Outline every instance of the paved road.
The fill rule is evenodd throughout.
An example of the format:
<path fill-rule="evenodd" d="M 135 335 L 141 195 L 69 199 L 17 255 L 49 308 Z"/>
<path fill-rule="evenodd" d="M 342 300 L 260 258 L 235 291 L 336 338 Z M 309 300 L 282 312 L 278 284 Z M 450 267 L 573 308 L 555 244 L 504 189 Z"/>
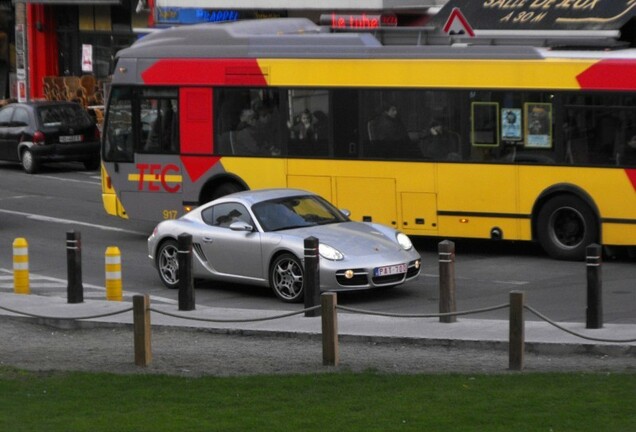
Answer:
<path fill-rule="evenodd" d="M 67 230 L 81 231 L 82 245 L 83 279 L 86 287 L 97 293 L 104 287 L 104 254 L 107 247 L 116 245 L 122 252 L 124 291 L 139 292 L 175 301 L 178 293 L 163 288 L 147 258 L 145 242 L 154 224 L 144 222 L 123 220 L 107 216 L 102 209 L 98 172 L 85 172 L 73 165 L 47 168 L 38 176 L 25 175 L 17 165 L 0 164 L 4 187 L 0 191 L 0 225 L 3 235 L 0 239 L 0 291 L 9 292 L 12 288 L 9 272 L 12 267 L 11 243 L 15 237 L 26 237 L 29 243 L 30 265 L 35 290 L 39 279 L 57 280 L 59 289 L 65 289 L 66 273 L 65 239 Z M 563 321 L 585 321 L 586 281 L 584 264 L 556 261 L 546 257 L 537 247 L 525 244 L 456 240 L 457 257 L 456 268 L 458 309 L 476 309 L 506 302 L 511 290 L 524 290 L 531 304 L 553 319 Z M 416 244 L 424 259 L 424 267 L 418 280 L 395 289 L 343 294 L 338 301 L 351 306 L 397 313 L 430 313 L 438 310 L 438 269 L 436 249 L 440 239 L 417 239 Z M 606 260 L 603 268 L 605 321 L 609 323 L 636 323 L 636 286 L 632 283 L 636 276 L 635 259 L 624 256 Z M 255 287 L 212 283 L 197 284 L 197 303 L 209 306 L 271 310 L 294 310 L 300 306 L 280 303 L 269 290 Z M 505 312 L 494 312 L 478 316 L 484 318 L 505 318 Z"/>

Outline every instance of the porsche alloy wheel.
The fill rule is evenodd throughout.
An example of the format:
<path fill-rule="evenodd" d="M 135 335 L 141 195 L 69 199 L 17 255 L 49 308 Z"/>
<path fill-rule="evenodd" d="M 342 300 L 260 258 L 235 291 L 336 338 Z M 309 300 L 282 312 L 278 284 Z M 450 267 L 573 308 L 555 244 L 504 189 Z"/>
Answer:
<path fill-rule="evenodd" d="M 285 302 L 294 303 L 302 301 L 304 294 L 303 284 L 304 276 L 304 270 L 299 260 L 293 254 L 284 254 L 277 257 L 272 264 L 270 272 L 270 284 L 276 295 L 280 299 Z"/>
<path fill-rule="evenodd" d="M 157 267 L 161 281 L 167 287 L 173 289 L 178 288 L 179 280 L 178 249 L 178 245 L 176 241 L 172 240 L 168 240 L 163 242 L 157 251 L 156 259 Z"/>

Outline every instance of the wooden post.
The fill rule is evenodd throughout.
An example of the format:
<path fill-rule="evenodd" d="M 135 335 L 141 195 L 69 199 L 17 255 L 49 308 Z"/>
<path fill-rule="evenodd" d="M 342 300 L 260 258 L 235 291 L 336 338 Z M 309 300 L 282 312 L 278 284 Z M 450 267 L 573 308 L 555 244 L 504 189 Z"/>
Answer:
<path fill-rule="evenodd" d="M 321 295 L 322 315 L 322 333 L 323 355 L 323 365 L 330 366 L 337 366 L 339 362 L 338 329 L 337 320 L 337 294 L 333 292 L 326 292 Z"/>
<path fill-rule="evenodd" d="M 195 304 L 194 283 L 192 273 L 192 236 L 189 234 L 183 233 L 178 236 L 178 278 L 179 282 L 178 305 L 178 309 L 181 311 L 190 311 L 195 310 Z"/>
<path fill-rule="evenodd" d="M 510 307 L 509 330 L 509 369 L 519 371 L 523 370 L 524 364 L 525 334 L 524 311 L 524 292 L 516 291 L 510 292 Z"/>
<path fill-rule="evenodd" d="M 133 296 L 133 316 L 135 364 L 138 366 L 146 366 L 150 364 L 152 360 L 151 339 L 151 324 L 150 315 L 149 294 L 137 295 Z"/>
<path fill-rule="evenodd" d="M 602 289 L 602 247 L 597 244 L 591 244 L 586 250 L 587 286 L 587 298 L 586 321 L 586 328 L 591 329 L 599 329 L 603 327 Z"/>
<path fill-rule="evenodd" d="M 304 263 L 305 271 L 303 283 L 304 287 L 304 305 L 306 309 L 320 304 L 320 289 L 319 266 L 319 255 L 318 251 L 319 245 L 319 240 L 313 236 L 304 239 Z M 320 315 L 320 310 L 305 311 L 305 317 L 316 317 Z"/>
<path fill-rule="evenodd" d="M 455 257 L 455 245 L 452 241 L 444 240 L 438 244 L 439 266 L 439 288 L 440 292 L 439 307 L 439 313 L 449 313 L 456 312 L 455 287 L 455 271 L 454 267 Z M 454 314 L 449 316 L 439 317 L 439 321 L 443 323 L 453 323 L 457 321 L 457 318 Z"/>

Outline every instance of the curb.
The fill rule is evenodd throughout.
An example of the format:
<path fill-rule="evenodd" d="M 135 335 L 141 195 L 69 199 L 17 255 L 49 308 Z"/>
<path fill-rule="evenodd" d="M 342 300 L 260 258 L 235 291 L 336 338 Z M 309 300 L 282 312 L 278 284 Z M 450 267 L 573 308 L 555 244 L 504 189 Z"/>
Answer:
<path fill-rule="evenodd" d="M 506 340 L 466 339 L 457 338 L 420 336 L 416 337 L 403 336 L 366 335 L 346 333 L 339 333 L 338 339 L 340 343 L 351 342 L 390 345 L 406 345 L 426 347 L 461 348 L 477 350 L 484 350 L 507 351 L 510 343 Z M 558 342 L 533 341 L 525 341 L 525 353 L 549 355 L 565 355 L 569 354 L 623 357 L 636 356 L 636 346 L 627 344 L 568 343 Z M 320 332 L 242 328 L 212 327 L 203 327 L 192 325 L 178 325 L 159 323 L 154 323 L 151 328 L 172 331 L 207 333 L 232 336 L 246 336 L 283 338 L 305 340 L 320 340 L 322 336 Z M 11 320 L 33 323 L 63 330 L 87 330 L 100 328 L 111 329 L 127 329 L 133 339 L 133 323 L 94 320 L 80 320 L 61 318 L 42 318 L 3 313 L 0 316 L 0 321 Z"/>

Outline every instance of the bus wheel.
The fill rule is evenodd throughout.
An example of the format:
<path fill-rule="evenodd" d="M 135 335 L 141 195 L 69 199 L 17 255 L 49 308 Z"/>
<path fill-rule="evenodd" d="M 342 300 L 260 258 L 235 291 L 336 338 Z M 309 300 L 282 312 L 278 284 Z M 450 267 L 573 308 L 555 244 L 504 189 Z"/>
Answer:
<path fill-rule="evenodd" d="M 165 240 L 159 247 L 156 254 L 156 263 L 159 275 L 162 282 L 167 288 L 174 289 L 178 288 L 179 284 L 179 276 L 178 272 L 179 268 L 178 263 L 178 243 L 174 240 Z"/>
<path fill-rule="evenodd" d="M 580 199 L 571 195 L 561 195 L 550 200 L 543 206 L 538 215 L 537 233 L 540 244 L 547 253 L 554 258 L 565 260 L 580 260 L 584 258 L 587 246 L 598 241 L 598 228 L 595 215 L 588 205 Z"/>
<path fill-rule="evenodd" d="M 302 301 L 304 297 L 303 283 L 304 277 L 304 270 L 299 260 L 292 254 L 287 253 L 278 256 L 272 264 L 270 272 L 270 284 L 274 292 L 278 298 L 285 302 L 292 303 L 296 303 Z"/>

